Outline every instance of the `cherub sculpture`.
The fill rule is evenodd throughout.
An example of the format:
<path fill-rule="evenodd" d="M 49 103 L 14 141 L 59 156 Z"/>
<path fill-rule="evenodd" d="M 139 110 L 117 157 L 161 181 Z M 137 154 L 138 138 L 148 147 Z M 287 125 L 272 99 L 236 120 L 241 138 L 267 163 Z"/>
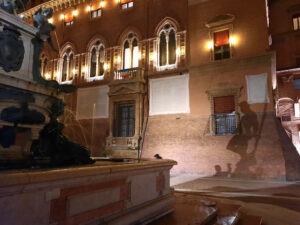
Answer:
<path fill-rule="evenodd" d="M 40 71 L 40 53 L 42 52 L 43 48 L 44 42 L 47 41 L 52 49 L 57 52 L 57 50 L 54 46 L 51 37 L 51 32 L 55 30 L 55 26 L 49 23 L 48 19 L 52 17 L 53 12 L 52 8 L 41 9 L 41 8 L 33 14 L 34 25 L 37 29 L 38 27 L 38 32 L 36 33 L 36 37 L 32 39 L 32 42 L 34 46 L 33 63 L 33 79 L 39 83 L 44 85 L 50 87 L 57 89 L 60 91 L 69 93 L 74 91 L 75 87 L 72 85 L 63 84 L 59 85 L 57 81 L 53 80 L 49 81 L 44 79 L 41 74 Z"/>
<path fill-rule="evenodd" d="M 48 19 L 52 18 L 53 10 L 52 8 L 47 8 L 43 10 L 41 8 L 33 14 L 34 26 L 39 29 L 38 33 L 36 34 L 39 39 L 40 37 L 43 41 L 47 40 L 47 41 L 53 50 L 57 52 L 57 50 L 54 46 L 51 38 L 50 33 L 55 30 L 55 26 L 48 22 Z"/>

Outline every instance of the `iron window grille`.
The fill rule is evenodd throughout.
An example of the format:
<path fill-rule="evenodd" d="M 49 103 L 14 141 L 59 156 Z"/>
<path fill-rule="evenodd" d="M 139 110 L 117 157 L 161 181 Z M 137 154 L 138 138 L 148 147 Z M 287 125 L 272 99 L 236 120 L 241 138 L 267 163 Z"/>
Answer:
<path fill-rule="evenodd" d="M 215 134 L 218 135 L 234 134 L 237 132 L 236 119 L 236 113 L 230 113 L 228 114 L 214 114 L 215 130 Z"/>
<path fill-rule="evenodd" d="M 114 137 L 133 137 L 135 133 L 135 114 L 134 103 L 118 103 L 120 104 L 116 104 L 115 110 L 114 127 Z"/>

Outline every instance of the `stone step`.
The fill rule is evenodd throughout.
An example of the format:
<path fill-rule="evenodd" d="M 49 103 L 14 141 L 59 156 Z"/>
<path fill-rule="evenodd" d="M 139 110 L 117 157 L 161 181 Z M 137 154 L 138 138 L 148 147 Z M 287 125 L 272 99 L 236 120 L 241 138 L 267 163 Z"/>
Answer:
<path fill-rule="evenodd" d="M 212 200 L 206 197 L 190 194 L 180 193 L 176 193 L 176 203 L 174 208 L 174 212 L 163 217 L 149 224 L 152 225 L 261 225 L 262 221 L 261 217 L 257 216 L 250 215 L 242 211 L 242 207 L 239 205 L 227 203 L 228 202 L 224 203 L 224 200 L 220 201 L 217 199 Z"/>
<path fill-rule="evenodd" d="M 215 218 L 217 214 L 217 210 L 214 202 L 209 201 L 202 198 L 195 198 L 195 196 L 181 194 L 176 196 L 176 203 L 174 208 L 174 212 L 170 214 L 165 216 L 158 220 L 149 224 L 152 225 L 189 225 L 187 224 L 194 225 L 206 225 Z"/>
<path fill-rule="evenodd" d="M 240 213 L 239 211 L 241 207 L 240 205 L 230 204 L 217 203 L 216 205 L 217 211 L 217 215 L 215 219 L 208 224 L 209 225 L 237 225 L 240 217 Z"/>
<path fill-rule="evenodd" d="M 259 216 L 250 215 L 242 212 L 240 212 L 240 219 L 237 225 L 261 225 L 262 223 L 262 218 Z"/>

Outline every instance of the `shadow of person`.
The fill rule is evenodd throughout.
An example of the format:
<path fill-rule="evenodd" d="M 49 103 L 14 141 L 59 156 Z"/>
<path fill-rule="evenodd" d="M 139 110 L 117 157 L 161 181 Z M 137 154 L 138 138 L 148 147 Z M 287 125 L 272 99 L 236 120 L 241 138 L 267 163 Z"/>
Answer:
<path fill-rule="evenodd" d="M 232 173 L 232 168 L 230 163 L 228 163 L 227 166 L 227 171 L 222 171 L 222 169 L 220 165 L 215 165 L 215 169 L 216 173 L 213 175 L 216 177 L 225 177 L 230 178 Z"/>
<path fill-rule="evenodd" d="M 227 149 L 236 153 L 240 155 L 240 161 L 236 164 L 236 168 L 232 176 L 234 177 L 245 176 L 252 176 L 251 174 L 250 167 L 256 164 L 255 154 L 257 150 L 257 143 L 260 137 L 258 133 L 259 127 L 258 119 L 256 113 L 251 110 L 247 102 L 244 101 L 239 104 L 242 115 L 239 125 L 238 130 L 238 134 L 234 135 L 227 145 Z M 255 144 L 252 150 L 249 145 L 249 141 L 254 139 Z"/>

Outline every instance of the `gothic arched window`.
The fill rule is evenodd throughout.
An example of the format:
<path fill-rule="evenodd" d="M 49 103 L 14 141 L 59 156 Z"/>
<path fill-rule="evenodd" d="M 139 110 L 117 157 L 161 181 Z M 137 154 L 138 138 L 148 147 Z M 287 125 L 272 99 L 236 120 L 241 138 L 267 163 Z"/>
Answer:
<path fill-rule="evenodd" d="M 170 23 L 168 22 L 160 29 L 159 34 L 159 39 L 158 43 L 159 57 L 158 56 L 159 62 L 159 66 L 167 66 L 176 64 L 176 32 L 175 27 Z"/>
<path fill-rule="evenodd" d="M 90 53 L 89 74 L 89 78 L 95 79 L 100 78 L 104 75 L 105 71 L 104 67 L 105 61 L 105 48 L 103 44 L 98 40 L 91 45 L 90 49 Z"/>
<path fill-rule="evenodd" d="M 90 77 L 95 77 L 96 75 L 97 65 L 97 61 L 96 48 L 94 47 L 91 53 L 90 68 Z"/>
<path fill-rule="evenodd" d="M 124 41 L 123 48 L 123 69 L 126 69 L 138 67 L 139 61 L 139 56 L 138 58 L 139 52 L 137 36 L 133 33 L 129 33 Z"/>
<path fill-rule="evenodd" d="M 64 53 L 62 58 L 61 77 L 61 82 L 72 81 L 76 71 L 75 70 L 75 61 L 74 54 L 71 49 L 71 47 L 69 47 Z"/>
<path fill-rule="evenodd" d="M 66 81 L 67 79 L 68 65 L 68 58 L 66 54 L 63 58 L 62 74 L 62 82 Z"/>

